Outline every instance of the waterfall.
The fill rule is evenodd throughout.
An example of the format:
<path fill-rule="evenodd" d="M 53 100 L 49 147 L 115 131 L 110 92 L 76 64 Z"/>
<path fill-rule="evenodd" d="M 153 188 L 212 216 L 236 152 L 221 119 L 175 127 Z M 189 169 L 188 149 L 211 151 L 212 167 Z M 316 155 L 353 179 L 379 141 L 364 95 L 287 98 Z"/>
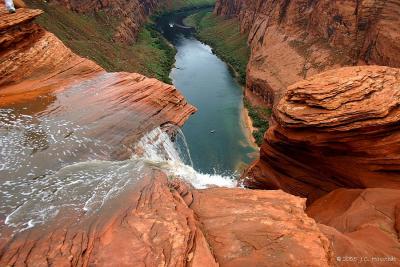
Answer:
<path fill-rule="evenodd" d="M 149 164 L 156 166 L 163 170 L 167 175 L 176 176 L 192 184 L 195 188 L 202 189 L 213 186 L 230 187 L 236 187 L 236 182 L 233 176 L 226 176 L 218 174 L 206 174 L 198 172 L 194 169 L 189 150 L 184 136 L 180 128 L 176 129 L 175 135 L 175 140 L 180 140 L 180 142 L 173 142 L 168 134 L 159 127 L 146 134 L 135 146 L 134 149 L 135 153 L 132 158 L 142 160 Z"/>
<path fill-rule="evenodd" d="M 196 188 L 201 189 L 214 186 L 233 187 L 237 184 L 233 177 L 214 174 L 205 174 L 197 172 L 194 168 L 185 137 L 180 128 L 170 125 L 156 128 L 145 135 L 133 146 L 133 154 L 130 159 L 122 161 L 115 161 L 106 159 L 105 155 L 113 150 L 102 141 L 91 138 L 86 133 L 87 129 L 61 121 L 37 120 L 28 116 L 17 119 L 11 116 L 8 111 L 1 118 L 0 137 L 0 177 L 0 214 L 5 217 L 0 218 L 13 231 L 22 231 L 40 225 L 51 224 L 53 219 L 68 214 L 81 214 L 78 216 L 92 216 L 112 199 L 117 199 L 126 190 L 132 187 L 153 168 L 157 168 L 169 176 L 178 177 L 190 183 Z M 73 132 L 71 136 L 59 130 L 63 128 L 66 133 Z M 30 146 L 25 144 L 28 138 Z M 60 162 L 58 166 L 53 163 Z M 18 167 L 19 172 L 14 171 Z M 87 153 L 78 153 L 82 151 Z"/>

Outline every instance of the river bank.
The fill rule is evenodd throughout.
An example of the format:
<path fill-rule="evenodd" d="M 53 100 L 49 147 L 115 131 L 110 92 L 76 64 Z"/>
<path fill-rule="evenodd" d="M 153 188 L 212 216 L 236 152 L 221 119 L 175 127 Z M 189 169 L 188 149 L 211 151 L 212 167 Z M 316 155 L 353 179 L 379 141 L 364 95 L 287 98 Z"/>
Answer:
<path fill-rule="evenodd" d="M 198 112 L 185 124 L 182 130 L 187 140 L 188 145 L 196 171 L 207 173 L 225 174 L 236 178 L 242 168 L 237 167 L 250 164 L 255 158 L 257 149 L 251 141 L 244 126 L 242 115 L 243 103 L 243 92 L 240 85 L 236 80 L 234 74 L 228 64 L 214 53 L 211 47 L 197 39 L 194 29 L 190 27 L 182 27 L 182 20 L 191 14 L 187 12 L 181 12 L 163 15 L 157 22 L 157 27 L 166 39 L 174 45 L 177 50 L 175 65 L 170 74 L 173 84 L 181 91 L 187 100 L 198 108 Z"/>
<path fill-rule="evenodd" d="M 64 4 L 57 1 L 44 1 L 26 0 L 27 5 L 31 8 L 41 9 L 45 13 L 34 21 L 50 32 L 54 34 L 76 54 L 94 61 L 109 72 L 125 71 L 139 73 L 171 84 L 169 73 L 173 66 L 176 51 L 168 43 L 158 31 L 154 29 L 154 22 L 158 16 L 168 12 L 178 12 L 182 10 L 195 10 L 200 7 L 208 7 L 214 4 L 215 0 L 177 0 L 169 2 L 161 2 L 147 10 L 148 14 L 142 14 L 140 10 L 134 10 L 135 14 L 133 20 L 139 20 L 135 24 L 125 28 L 127 35 L 136 30 L 137 35 L 134 41 L 124 42 L 115 37 L 121 29 L 121 23 L 128 18 L 114 15 L 119 10 L 113 10 L 112 3 L 107 3 L 107 7 L 92 10 L 82 7 L 83 11 L 76 12 L 74 8 L 68 8 Z"/>
<path fill-rule="evenodd" d="M 241 121 L 244 128 L 244 130 L 248 139 L 254 147 L 258 149 L 258 146 L 254 137 L 252 133 L 256 130 L 253 125 L 253 122 L 250 116 L 249 115 L 249 110 L 243 105 L 242 109 L 241 110 L 241 116 L 242 120 Z"/>
<path fill-rule="evenodd" d="M 196 37 L 203 42 L 211 46 L 216 55 L 217 55 L 228 64 L 232 73 L 241 85 L 243 93 L 243 110 L 241 111 L 244 128 L 250 142 L 257 147 L 261 145 L 265 131 L 268 127 L 268 122 L 271 111 L 263 105 L 255 97 L 249 96 L 246 90 L 246 71 L 250 53 L 247 43 L 247 33 L 241 33 L 237 19 L 227 19 L 215 16 L 210 12 L 204 11 L 200 11 L 184 19 L 184 24 L 195 28 L 196 32 Z"/>

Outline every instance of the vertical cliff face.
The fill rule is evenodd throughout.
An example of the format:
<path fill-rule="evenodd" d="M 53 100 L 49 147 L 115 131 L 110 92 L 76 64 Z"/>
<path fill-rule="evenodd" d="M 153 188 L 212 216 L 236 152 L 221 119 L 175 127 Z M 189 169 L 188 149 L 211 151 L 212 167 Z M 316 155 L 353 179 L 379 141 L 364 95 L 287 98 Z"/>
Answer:
<path fill-rule="evenodd" d="M 379 266 L 384 261 L 386 266 L 397 266 L 400 255 L 399 241 L 400 169 L 400 141 L 399 115 L 400 69 L 390 67 L 400 67 L 400 0 L 359 0 L 355 1 L 303 0 L 218 0 L 214 11 L 217 15 L 239 18 L 242 32 L 248 32 L 251 51 L 247 72 L 247 90 L 261 96 L 273 109 L 273 115 L 260 150 L 260 157 L 248 170 L 243 177 L 245 185 L 252 188 L 279 189 L 309 199 L 307 213 L 318 222 L 321 230 L 331 242 L 337 266 L 350 266 L 364 264 L 368 266 Z M 359 262 L 347 262 L 345 255 L 350 255 Z"/>
<path fill-rule="evenodd" d="M 163 1 L 151 0 L 135 0 L 131 1 L 115 0 L 90 0 L 86 1 L 70 0 L 53 0 L 53 1 L 74 11 L 83 13 L 88 12 L 94 12 L 103 11 L 116 18 L 119 19 L 119 24 L 117 27 L 114 38 L 118 41 L 130 44 L 135 41 L 142 25 L 145 23 L 148 17 L 158 6 Z"/>
<path fill-rule="evenodd" d="M 400 2 L 393 0 L 389 1 L 377 0 L 366 1 L 290 0 L 271 1 L 239 0 L 232 1 L 224 0 L 218 0 L 214 12 L 220 16 L 236 17 L 240 20 L 242 31 L 249 31 L 249 42 L 252 52 L 248 67 L 247 88 L 261 96 L 271 105 L 279 97 L 286 87 L 302 79 L 326 70 L 348 65 L 378 64 L 395 67 L 400 66 L 400 60 L 397 56 L 400 52 L 400 33 L 398 29 L 400 25 Z"/>

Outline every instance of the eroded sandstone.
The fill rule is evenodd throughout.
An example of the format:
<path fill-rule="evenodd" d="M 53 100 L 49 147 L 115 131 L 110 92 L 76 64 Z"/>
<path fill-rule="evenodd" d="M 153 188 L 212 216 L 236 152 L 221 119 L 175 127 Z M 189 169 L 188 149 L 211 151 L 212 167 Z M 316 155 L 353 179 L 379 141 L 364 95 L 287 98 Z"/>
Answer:
<path fill-rule="evenodd" d="M 198 218 L 206 238 L 209 243 L 220 266 L 328 266 L 332 265 L 332 259 L 330 242 L 317 228 L 314 220 L 304 215 L 305 200 L 279 191 L 248 190 L 238 189 L 215 188 L 204 190 L 193 191 L 193 200 L 190 205 Z"/>
<path fill-rule="evenodd" d="M 288 86 L 298 81 L 324 71 L 350 65 L 376 64 L 394 67 L 399 67 L 400 46 L 398 41 L 400 37 L 399 26 L 400 28 L 400 1 L 340 1 L 320 0 L 316 1 L 300 0 L 290 1 L 218 0 L 214 12 L 218 15 L 239 18 L 241 29 L 249 33 L 249 43 L 251 50 L 251 57 L 248 64 L 247 83 L 247 89 L 257 94 L 271 106 L 283 93 Z"/>
<path fill-rule="evenodd" d="M 72 266 L 243 266 L 286 266 L 332 266 L 332 249 L 328 240 L 320 230 L 314 220 L 308 217 L 304 212 L 305 200 L 292 196 L 281 191 L 268 191 L 218 188 L 201 190 L 194 190 L 180 180 L 169 180 L 162 172 L 150 169 L 135 186 L 126 191 L 116 200 L 110 201 L 94 216 L 86 216 L 76 220 L 64 214 L 50 224 L 19 233 L 12 239 L 8 240 L 3 237 L 1 243 L 0 264 L 7 266 L 18 266 L 24 264 L 31 266 L 67 265 Z"/>
<path fill-rule="evenodd" d="M 130 170 L 131 177 L 116 197 L 110 197 L 95 208 L 76 206 L 68 208 L 71 203 L 67 203 L 45 221 L 20 229 L 7 222 L 6 214 L 1 214 L 0 266 L 224 266 L 239 266 L 256 264 L 262 266 L 297 265 L 303 255 L 307 255 L 306 263 L 310 266 L 328 266 L 331 261 L 331 246 L 314 221 L 304 213 L 305 200 L 280 191 L 274 192 L 216 188 L 197 191 L 180 180 L 172 180 L 154 166 L 138 160 L 132 160 L 127 163 L 137 168 Z M 71 121 L 86 128 L 89 140 L 100 140 L 110 146 L 115 154 L 111 159 L 130 157 L 119 148 L 127 148 L 146 132 L 155 127 L 168 123 L 180 125 L 195 111 L 174 87 L 138 74 L 126 73 L 108 73 L 91 61 L 75 55 L 54 36 L 32 23 L 32 19 L 42 13 L 37 10 L 19 9 L 16 14 L 0 13 L 2 37 L 0 43 L 2 48 L 0 70 L 0 108 L 14 110 L 17 116 L 31 116 L 39 121 Z M 87 149 L 73 150 L 69 141 L 67 151 L 78 151 L 82 154 L 61 154 L 60 158 L 46 152 L 58 145 L 46 141 L 43 147 L 28 156 L 31 163 L 38 161 L 45 170 L 66 171 L 64 163 L 74 162 L 85 153 L 93 153 Z M 56 205 L 57 197 L 51 203 L 43 202 L 47 197 L 35 200 L 40 204 Z M 84 164 L 114 164 L 119 161 L 90 162 Z M 37 142 L 50 139 L 44 132 L 44 136 L 34 136 Z M 32 179 L 45 182 L 48 173 Z M 63 135 L 66 140 L 77 134 L 73 131 Z M 80 176 L 70 184 L 81 183 Z M 119 166 L 111 175 L 118 175 Z M 71 175 L 76 171 L 72 166 Z"/>
<path fill-rule="evenodd" d="M 398 228 L 399 220 L 398 212 L 400 205 L 400 191 L 395 189 L 372 188 L 370 189 L 338 189 L 319 199 L 307 208 L 307 213 L 319 223 L 321 231 L 332 241 L 333 250 L 335 255 L 334 258 L 340 266 L 398 266 L 400 255 L 400 241 Z M 357 262 L 349 261 L 345 262 L 345 257 L 353 257 Z"/>
<path fill-rule="evenodd" d="M 394 68 L 375 66 L 365 66 L 361 67 L 348 67 L 330 71 L 317 75 L 288 87 L 287 91 L 275 108 L 272 124 L 265 136 L 265 141 L 261 148 L 260 159 L 252 166 L 247 174 L 251 178 L 244 182 L 249 186 L 274 189 L 280 188 L 293 194 L 307 197 L 310 202 L 338 188 L 371 188 L 375 187 L 400 189 L 400 171 L 399 143 L 400 133 L 398 128 L 400 95 L 400 70 Z"/>
<path fill-rule="evenodd" d="M 32 112 L 46 118 L 61 116 L 56 110 L 64 110 L 63 116 L 78 124 L 85 125 L 94 124 L 93 137 L 105 140 L 112 146 L 128 145 L 134 143 L 142 135 L 157 126 L 169 123 L 180 126 L 195 112 L 195 108 L 187 103 L 175 87 L 163 83 L 155 79 L 151 79 L 136 73 L 108 73 L 95 63 L 87 59 L 77 56 L 52 34 L 32 23 L 32 19 L 40 14 L 40 10 L 19 9 L 16 14 L 9 14 L 2 8 L 0 29 L 3 33 L 0 42 L 2 48 L 0 70 L 0 107 L 5 108 L 15 106 L 30 106 L 36 102 L 35 108 Z"/>

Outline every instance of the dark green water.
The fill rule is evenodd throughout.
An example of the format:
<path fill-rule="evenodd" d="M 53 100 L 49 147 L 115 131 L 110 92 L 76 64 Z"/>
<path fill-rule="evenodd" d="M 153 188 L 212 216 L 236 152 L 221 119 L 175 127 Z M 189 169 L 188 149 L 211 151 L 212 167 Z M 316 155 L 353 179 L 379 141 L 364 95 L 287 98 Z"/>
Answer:
<path fill-rule="evenodd" d="M 253 160 L 255 150 L 246 137 L 241 116 L 241 112 L 243 104 L 241 88 L 232 75 L 227 65 L 213 53 L 211 48 L 196 39 L 193 30 L 181 27 L 183 18 L 188 14 L 172 14 L 159 19 L 158 26 L 163 35 L 176 47 L 177 51 L 175 67 L 170 74 L 173 83 L 183 94 L 189 102 L 198 108 L 198 112 L 187 121 L 182 130 L 186 138 L 195 168 L 198 172 L 207 173 L 229 174 L 238 170 L 240 165 L 247 164 Z"/>

